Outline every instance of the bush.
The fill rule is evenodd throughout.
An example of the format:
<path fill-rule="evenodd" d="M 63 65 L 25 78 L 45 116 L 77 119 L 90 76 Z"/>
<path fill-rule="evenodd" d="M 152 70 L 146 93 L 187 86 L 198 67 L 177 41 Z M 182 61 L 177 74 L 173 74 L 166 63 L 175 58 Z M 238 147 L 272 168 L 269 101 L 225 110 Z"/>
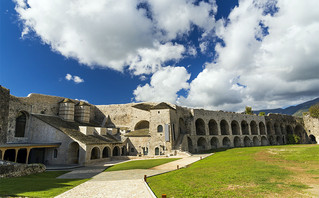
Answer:
<path fill-rule="evenodd" d="M 316 104 L 311 106 L 309 109 L 310 116 L 314 118 L 319 118 L 319 103 Z"/>
<path fill-rule="evenodd" d="M 300 137 L 297 135 L 293 134 L 289 134 L 288 136 L 287 134 L 287 144 L 299 144 L 300 142 Z"/>
<path fill-rule="evenodd" d="M 257 115 L 260 116 L 265 116 L 266 115 L 265 112 L 261 112 Z"/>
<path fill-rule="evenodd" d="M 253 115 L 252 107 L 246 106 L 245 109 L 245 114 L 252 115 Z"/>

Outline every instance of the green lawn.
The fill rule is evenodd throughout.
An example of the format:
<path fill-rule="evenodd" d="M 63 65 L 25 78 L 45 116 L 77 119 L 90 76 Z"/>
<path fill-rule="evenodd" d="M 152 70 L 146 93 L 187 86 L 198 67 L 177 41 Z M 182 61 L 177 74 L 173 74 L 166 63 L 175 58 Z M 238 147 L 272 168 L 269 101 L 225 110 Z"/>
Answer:
<path fill-rule="evenodd" d="M 180 159 L 181 158 L 165 158 L 161 159 L 157 159 L 141 160 L 137 160 L 126 162 L 112 166 L 112 167 L 106 169 L 105 171 L 117 171 L 121 170 L 140 169 L 147 169 L 163 164 Z"/>
<path fill-rule="evenodd" d="M 309 186 L 313 184 L 318 186 L 319 182 L 318 176 L 319 170 L 319 145 L 294 145 L 292 146 L 279 146 L 240 148 L 230 149 L 226 151 L 218 152 L 213 155 L 195 163 L 189 167 L 164 174 L 148 178 L 149 185 L 158 197 L 165 193 L 169 197 L 200 197 L 295 197 L 298 193 L 298 197 L 303 197 L 303 193 L 309 193 L 304 190 L 312 188 Z"/>
<path fill-rule="evenodd" d="M 21 197 L 53 197 L 58 195 L 88 180 L 89 179 L 57 179 L 55 178 L 61 175 L 67 173 L 67 171 L 50 171 L 46 172 L 32 175 L 14 178 L 6 178 L 0 179 L 0 197 L 6 196 Z"/>

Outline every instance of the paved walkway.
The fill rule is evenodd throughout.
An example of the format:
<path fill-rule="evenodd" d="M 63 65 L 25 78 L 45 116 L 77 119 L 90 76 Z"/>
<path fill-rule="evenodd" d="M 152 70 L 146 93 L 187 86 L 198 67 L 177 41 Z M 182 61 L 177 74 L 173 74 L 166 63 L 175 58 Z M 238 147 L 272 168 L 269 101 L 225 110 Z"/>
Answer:
<path fill-rule="evenodd" d="M 155 197 L 152 193 L 143 179 L 144 175 L 151 176 L 174 170 L 177 168 L 177 164 L 181 168 L 186 166 L 212 154 L 204 154 L 202 155 L 195 155 L 188 157 L 155 167 L 151 169 L 144 169 L 126 170 L 120 171 L 102 172 L 96 175 L 90 180 L 62 194 L 56 197 L 59 198 L 74 197 L 108 197 L 117 198 L 115 197 L 124 198 L 151 198 Z M 81 175 L 86 175 L 83 167 L 82 170 L 72 173 L 73 171 L 64 175 L 60 176 L 60 178 L 72 178 L 81 177 Z M 94 170 L 87 169 L 88 174 L 98 170 L 98 168 Z"/>

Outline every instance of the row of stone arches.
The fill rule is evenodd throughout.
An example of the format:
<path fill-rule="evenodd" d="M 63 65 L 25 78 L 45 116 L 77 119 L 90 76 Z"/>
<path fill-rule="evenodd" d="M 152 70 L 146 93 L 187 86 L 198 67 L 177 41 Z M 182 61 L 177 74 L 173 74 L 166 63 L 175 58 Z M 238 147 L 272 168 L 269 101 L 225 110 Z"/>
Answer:
<path fill-rule="evenodd" d="M 241 147 L 260 146 L 264 146 L 269 145 L 269 143 L 268 139 L 264 136 L 263 135 L 260 139 L 256 136 L 252 137 L 252 140 L 249 136 L 244 136 L 242 140 L 239 136 L 234 136 L 232 142 L 229 137 L 224 137 L 221 141 L 216 137 L 212 137 L 208 143 L 204 137 L 199 137 L 197 140 L 197 148 L 194 150 L 197 151 L 212 149 L 220 148 Z M 192 140 L 189 136 L 187 139 L 189 151 L 193 153 L 193 144 Z"/>
<path fill-rule="evenodd" d="M 102 151 L 102 155 L 101 156 L 101 151 L 99 147 L 93 147 L 91 150 L 90 159 L 92 160 L 96 159 L 107 158 L 115 156 L 122 156 L 126 155 L 127 151 L 126 152 L 126 148 L 124 145 L 121 149 L 119 146 L 115 146 L 112 151 L 111 148 L 107 146 L 105 146 Z"/>
<path fill-rule="evenodd" d="M 210 120 L 208 124 L 208 134 L 206 133 L 206 129 L 204 120 L 200 118 L 199 118 L 195 121 L 196 135 L 266 135 L 265 126 L 264 122 L 259 122 L 258 126 L 256 122 L 257 121 L 251 121 L 248 125 L 247 121 L 243 120 L 240 124 L 235 120 L 231 121 L 230 127 L 226 120 L 221 120 L 219 124 L 213 119 Z"/>

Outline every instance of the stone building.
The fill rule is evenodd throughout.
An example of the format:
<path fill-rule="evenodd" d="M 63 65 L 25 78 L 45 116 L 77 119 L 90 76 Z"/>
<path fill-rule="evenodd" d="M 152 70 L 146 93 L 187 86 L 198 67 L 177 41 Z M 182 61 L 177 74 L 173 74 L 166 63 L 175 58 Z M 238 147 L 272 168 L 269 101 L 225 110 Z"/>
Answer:
<path fill-rule="evenodd" d="M 94 105 L 79 101 L 66 98 L 39 94 L 31 94 L 27 97 L 16 97 L 11 95 L 8 89 L 0 86 L 0 105 L 1 109 L 0 132 L 0 157 L 5 160 L 26 163 L 40 162 L 46 164 L 79 164 L 83 165 L 98 161 L 110 160 L 116 158 L 130 158 L 142 156 L 151 157 L 194 153 L 209 149 L 251 146 L 259 146 L 287 144 L 288 136 L 294 134 L 300 137 L 300 143 L 312 143 L 317 133 L 311 132 L 319 128 L 305 129 L 304 119 L 286 115 L 272 114 L 265 116 L 248 115 L 238 113 L 218 111 L 211 111 L 200 109 L 193 109 L 165 103 L 136 103 L 112 105 Z"/>

